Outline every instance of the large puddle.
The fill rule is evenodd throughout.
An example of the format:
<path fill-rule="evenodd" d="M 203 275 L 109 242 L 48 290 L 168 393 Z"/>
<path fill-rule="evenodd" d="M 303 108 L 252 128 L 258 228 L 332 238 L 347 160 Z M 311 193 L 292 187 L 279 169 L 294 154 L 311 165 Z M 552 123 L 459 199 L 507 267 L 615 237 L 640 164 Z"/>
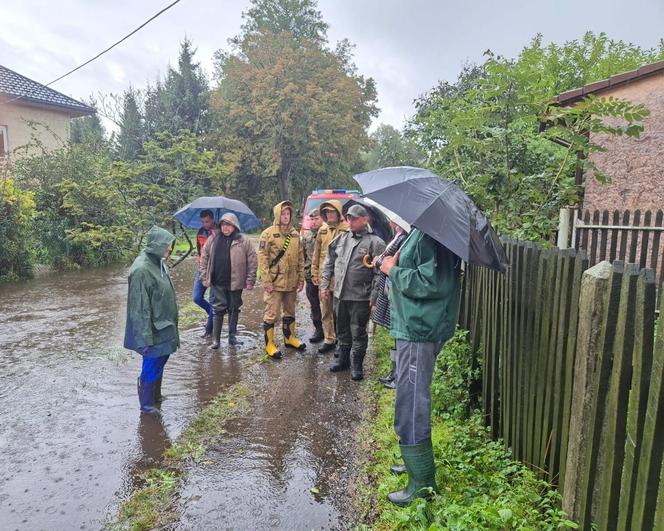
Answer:
<path fill-rule="evenodd" d="M 162 391 L 168 396 L 161 421 L 139 415 L 135 381 L 140 369 L 140 357 L 121 348 L 126 304 L 126 268 L 118 267 L 61 274 L 0 288 L 0 520 L 3 529 L 99 529 L 136 484 L 137 472 L 160 463 L 161 455 L 206 401 L 231 385 L 248 379 L 257 392 L 249 415 L 233 420 L 218 445 L 211 449 L 206 465 L 192 468 L 180 498 L 182 517 L 178 529 L 335 528 L 341 526 L 331 484 L 344 464 L 340 449 L 350 444 L 349 437 L 359 419 L 358 388 L 346 373 L 338 377 L 327 370 L 331 357 L 318 355 L 313 348 L 304 353 L 291 351 L 281 363 L 260 362 L 262 342 L 262 289 L 245 292 L 239 330 L 245 345 L 232 352 L 223 340 L 220 352 L 210 351 L 195 329 L 182 332 L 182 347 L 167 363 Z M 195 262 L 187 261 L 174 270 L 173 275 L 181 306 L 189 302 Z M 304 293 L 299 294 L 298 316 L 305 338 L 311 332 Z"/>

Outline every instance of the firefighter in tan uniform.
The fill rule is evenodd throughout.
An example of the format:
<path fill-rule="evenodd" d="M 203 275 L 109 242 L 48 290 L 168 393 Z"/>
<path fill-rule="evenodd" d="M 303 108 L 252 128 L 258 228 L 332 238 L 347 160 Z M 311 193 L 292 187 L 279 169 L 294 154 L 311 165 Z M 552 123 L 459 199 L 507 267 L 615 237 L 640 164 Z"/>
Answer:
<path fill-rule="evenodd" d="M 298 233 L 291 223 L 294 210 L 291 201 L 284 201 L 274 206 L 274 225 L 263 231 L 260 237 L 258 253 L 259 270 L 264 289 L 264 300 L 265 306 L 263 322 L 265 341 L 265 350 L 268 356 L 279 359 L 283 356 L 276 344 L 274 336 L 274 326 L 283 312 L 282 324 L 285 346 L 301 350 L 306 346 L 295 336 L 295 305 L 297 294 L 304 286 L 304 257 Z"/>
<path fill-rule="evenodd" d="M 316 238 L 313 254 L 311 269 L 312 281 L 316 286 L 320 285 L 330 242 L 338 235 L 349 230 L 348 224 L 343 220 L 341 203 L 337 200 L 331 200 L 321 204 L 320 209 L 321 216 L 325 222 L 319 229 Z M 322 354 L 334 350 L 336 342 L 335 320 L 332 296 L 327 301 L 320 300 L 324 338 L 324 343 L 317 351 Z M 334 278 L 330 278 L 330 290 L 334 291 Z"/>

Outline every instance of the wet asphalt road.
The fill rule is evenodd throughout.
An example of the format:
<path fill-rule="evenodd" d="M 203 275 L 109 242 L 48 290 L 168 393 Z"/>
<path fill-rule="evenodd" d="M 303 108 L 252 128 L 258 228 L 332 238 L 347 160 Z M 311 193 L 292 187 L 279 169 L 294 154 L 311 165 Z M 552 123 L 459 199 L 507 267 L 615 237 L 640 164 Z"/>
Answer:
<path fill-rule="evenodd" d="M 262 361 L 262 289 L 245 292 L 239 332 L 245 344 L 231 351 L 223 339 L 220 352 L 210 351 L 196 329 L 182 331 L 182 347 L 167 363 L 162 391 L 170 398 L 164 403 L 161 421 L 139 416 L 135 382 L 140 369 L 140 357 L 121 348 L 126 300 L 126 267 L 111 268 L 52 275 L 23 283 L 0 286 L 0 528 L 4 529 L 100 529 L 115 513 L 118 503 L 132 492 L 139 471 L 160 464 L 162 454 L 204 404 L 232 384 L 243 381 L 256 391 L 249 415 L 229 421 L 226 434 L 209 450 L 205 464 L 191 467 L 179 500 L 181 519 L 176 529 L 329 529 L 342 527 L 338 481 L 353 445 L 352 434 L 360 418 L 359 386 L 345 373 L 339 376 L 328 373 L 331 355 L 319 356 L 311 346 L 306 352 L 289 351 L 281 362 Z M 181 306 L 189 301 L 195 263 L 189 259 L 175 269 L 173 275 Z M 304 292 L 298 299 L 299 336 L 307 338 L 311 331 Z"/>

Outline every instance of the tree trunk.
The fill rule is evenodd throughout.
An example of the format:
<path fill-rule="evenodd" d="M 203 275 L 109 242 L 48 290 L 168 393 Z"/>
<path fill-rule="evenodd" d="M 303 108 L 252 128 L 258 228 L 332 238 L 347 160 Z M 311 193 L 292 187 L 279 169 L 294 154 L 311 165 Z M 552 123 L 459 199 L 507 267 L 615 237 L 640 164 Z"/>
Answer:
<path fill-rule="evenodd" d="M 291 165 L 289 162 L 285 162 L 277 176 L 281 201 L 289 200 L 289 178 L 291 170 Z"/>

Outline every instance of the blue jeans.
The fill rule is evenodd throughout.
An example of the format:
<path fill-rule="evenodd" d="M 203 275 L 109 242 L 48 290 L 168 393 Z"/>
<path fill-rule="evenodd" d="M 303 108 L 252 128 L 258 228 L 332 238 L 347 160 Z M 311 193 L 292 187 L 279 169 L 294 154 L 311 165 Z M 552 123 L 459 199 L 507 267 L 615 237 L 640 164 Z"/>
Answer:
<path fill-rule="evenodd" d="M 142 370 L 141 373 L 140 378 L 143 382 L 152 383 L 161 377 L 163 373 L 165 364 L 171 355 L 163 355 L 165 356 L 153 357 L 143 356 Z"/>
<path fill-rule="evenodd" d="M 193 301 L 207 313 L 208 317 L 206 325 L 206 330 L 210 332 L 212 331 L 212 306 L 205 298 L 205 294 L 207 289 L 203 284 L 200 277 L 200 272 L 197 270 L 194 280 L 192 297 Z"/>

